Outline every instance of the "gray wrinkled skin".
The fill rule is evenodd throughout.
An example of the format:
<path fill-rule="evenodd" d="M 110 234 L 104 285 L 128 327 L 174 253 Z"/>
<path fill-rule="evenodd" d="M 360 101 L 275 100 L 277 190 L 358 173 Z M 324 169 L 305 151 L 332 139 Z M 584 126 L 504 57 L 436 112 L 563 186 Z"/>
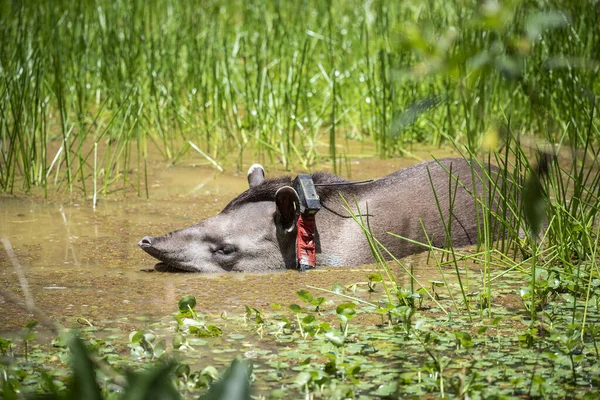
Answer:
<path fill-rule="evenodd" d="M 275 202 L 257 202 L 247 204 L 242 207 L 220 214 L 192 226 L 169 233 L 163 236 L 152 239 L 152 247 L 146 248 L 142 246 L 144 250 L 164 263 L 181 270 L 193 272 L 221 272 L 225 271 L 252 272 L 265 271 L 264 265 L 282 266 L 283 262 L 277 241 L 277 235 L 274 221 L 275 207 Z"/>
<path fill-rule="evenodd" d="M 474 180 L 468 162 L 459 158 L 420 163 L 367 184 L 351 186 L 317 187 L 323 208 L 317 213 L 316 221 L 318 233 L 317 264 L 333 266 L 355 266 L 374 262 L 370 249 L 362 231 L 349 215 L 341 199 L 340 194 L 353 206 L 357 199 L 361 212 L 365 215 L 368 205 L 368 217 L 372 232 L 397 258 L 423 251 L 423 247 L 389 236 L 388 231 L 423 243 L 427 242 L 421 222 L 434 246 L 443 247 L 446 239 L 444 227 L 432 188 L 432 181 L 442 212 L 442 217 L 447 223 L 451 220 L 453 246 L 462 246 L 476 243 L 478 227 L 477 212 L 481 213 L 481 207 L 475 205 L 474 194 L 481 199 L 488 199 L 488 183 L 483 172 L 476 166 Z M 295 267 L 295 195 L 290 178 L 264 179 L 264 170 L 258 165 L 253 165 L 249 171 L 248 179 L 250 188 L 235 199 L 219 214 L 194 225 L 157 237 L 144 237 L 138 244 L 144 251 L 161 261 L 155 268 L 164 271 L 217 272 L 233 271 L 240 272 L 258 272 Z M 343 180 L 333 174 L 313 173 L 314 182 L 338 182 Z M 449 201 L 452 197 L 454 205 L 450 220 Z M 497 173 L 497 167 L 491 167 L 492 174 Z M 452 167 L 452 177 L 447 173 Z M 477 185 L 473 191 L 473 179 Z"/>

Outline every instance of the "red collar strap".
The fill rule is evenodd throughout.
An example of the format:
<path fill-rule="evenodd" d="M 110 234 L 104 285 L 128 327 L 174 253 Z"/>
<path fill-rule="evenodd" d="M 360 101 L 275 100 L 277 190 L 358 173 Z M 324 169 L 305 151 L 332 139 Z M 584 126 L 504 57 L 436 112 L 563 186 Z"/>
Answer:
<path fill-rule="evenodd" d="M 315 214 L 310 215 L 302 214 L 298 217 L 297 226 L 297 241 L 296 239 L 297 268 L 299 271 L 304 272 L 309 269 L 314 269 L 316 265 L 316 244 L 315 240 L 316 234 Z"/>
<path fill-rule="evenodd" d="M 314 269 L 316 265 L 316 227 L 315 216 L 321 207 L 320 200 L 318 195 L 311 175 L 305 174 L 299 174 L 296 178 L 293 183 L 294 188 L 298 194 L 300 208 L 298 211 L 299 215 L 297 223 L 296 256 L 297 254 L 297 269 L 303 272 L 309 269 Z"/>

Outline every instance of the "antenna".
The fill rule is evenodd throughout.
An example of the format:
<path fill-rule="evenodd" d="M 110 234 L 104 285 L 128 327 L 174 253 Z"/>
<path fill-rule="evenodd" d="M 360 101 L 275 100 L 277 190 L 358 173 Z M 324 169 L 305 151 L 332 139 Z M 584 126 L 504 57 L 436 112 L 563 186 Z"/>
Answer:
<path fill-rule="evenodd" d="M 365 180 L 356 181 L 348 182 L 342 182 L 322 183 L 315 183 L 314 186 L 344 186 L 362 184 L 372 182 L 375 180 L 373 179 L 369 179 Z"/>

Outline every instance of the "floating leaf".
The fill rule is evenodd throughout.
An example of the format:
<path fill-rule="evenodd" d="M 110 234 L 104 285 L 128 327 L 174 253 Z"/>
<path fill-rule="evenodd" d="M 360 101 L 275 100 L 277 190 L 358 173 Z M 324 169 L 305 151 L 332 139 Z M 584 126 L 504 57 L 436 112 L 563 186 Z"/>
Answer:
<path fill-rule="evenodd" d="M 307 384 L 311 381 L 312 378 L 310 373 L 306 372 L 302 371 L 304 372 L 301 372 L 297 375 L 294 383 L 300 386 L 303 386 Z"/>
<path fill-rule="evenodd" d="M 154 347 L 154 356 L 158 358 L 160 358 L 166 351 L 166 343 L 165 339 L 160 339 Z"/>
<path fill-rule="evenodd" d="M 310 364 L 311 360 L 312 362 L 312 357 L 310 356 L 306 358 L 299 364 L 302 365 L 306 365 Z"/>
<path fill-rule="evenodd" d="M 378 387 L 378 388 L 373 394 L 377 396 L 389 397 L 396 393 L 397 389 L 397 382 L 393 382 L 391 383 L 382 385 Z"/>
<path fill-rule="evenodd" d="M 332 331 L 325 333 L 325 337 L 335 346 L 340 347 L 344 345 L 344 337 L 333 331 Z"/>
<path fill-rule="evenodd" d="M 229 334 L 228 337 L 235 340 L 240 340 L 245 338 L 245 335 L 243 334 Z"/>

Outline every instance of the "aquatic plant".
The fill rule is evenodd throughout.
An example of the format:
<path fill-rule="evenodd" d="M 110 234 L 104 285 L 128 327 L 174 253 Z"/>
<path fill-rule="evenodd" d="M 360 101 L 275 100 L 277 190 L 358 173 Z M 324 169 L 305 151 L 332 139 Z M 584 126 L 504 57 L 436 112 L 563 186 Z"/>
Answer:
<path fill-rule="evenodd" d="M 545 321 L 532 324 L 528 314 L 510 312 L 495 296 L 517 291 L 522 282 L 523 270 L 504 273 L 504 279 L 494 285 L 492 302 L 493 318 L 462 318 L 453 312 L 445 317 L 432 299 L 426 297 L 421 307 L 409 307 L 399 304 L 392 310 L 393 318 L 382 325 L 366 322 L 364 318 L 378 313 L 378 305 L 366 304 L 362 296 L 373 296 L 368 287 L 322 290 L 330 298 L 320 305 L 320 311 L 304 310 L 302 319 L 312 316 L 295 327 L 284 322 L 297 313 L 292 309 L 275 307 L 272 313 L 260 312 L 263 333 L 256 332 L 258 322 L 243 315 L 229 316 L 221 337 L 205 337 L 185 346 L 169 346 L 155 358 L 123 356 L 140 331 L 127 335 L 111 328 L 106 332 L 96 329 L 84 330 L 76 341 L 58 340 L 52 348 L 38 341 L 31 342 L 27 363 L 21 349 L 4 340 L 0 379 L 5 397 L 37 391 L 53 398 L 69 398 L 70 393 L 87 393 L 88 398 L 128 398 L 129 394 L 160 390 L 172 398 L 206 395 L 210 398 L 229 398 L 232 389 L 247 399 L 251 384 L 254 395 L 279 398 L 296 397 L 303 395 L 329 397 L 388 396 L 417 396 L 432 395 L 481 397 L 506 396 L 586 397 L 594 394 L 600 384 L 596 373 L 599 354 L 597 342 L 599 332 L 597 325 L 571 321 L 571 298 L 559 296 L 549 299 Z M 164 342 L 177 328 L 165 320 L 149 322 L 156 338 L 147 342 Z M 440 293 L 437 301 L 447 309 L 453 308 L 453 301 L 448 293 Z M 448 288 L 457 296 L 460 292 L 458 282 L 454 279 Z M 78 365 L 72 374 L 68 372 L 68 358 Z M 598 318 L 598 307 L 589 309 L 589 318 Z M 486 275 L 473 270 L 472 277 L 476 282 Z M 331 327 L 326 321 L 340 321 L 340 329 Z M 385 293 L 380 291 L 381 305 L 387 303 Z M 236 354 L 246 360 L 230 362 Z M 594 287 L 592 296 L 600 296 L 599 288 Z M 335 291 L 346 297 L 340 303 Z M 218 373 L 230 364 L 229 372 Z M 281 331 L 281 320 L 288 327 Z M 135 372 L 122 375 L 124 369 Z M 220 357 L 207 359 L 211 353 Z"/>

